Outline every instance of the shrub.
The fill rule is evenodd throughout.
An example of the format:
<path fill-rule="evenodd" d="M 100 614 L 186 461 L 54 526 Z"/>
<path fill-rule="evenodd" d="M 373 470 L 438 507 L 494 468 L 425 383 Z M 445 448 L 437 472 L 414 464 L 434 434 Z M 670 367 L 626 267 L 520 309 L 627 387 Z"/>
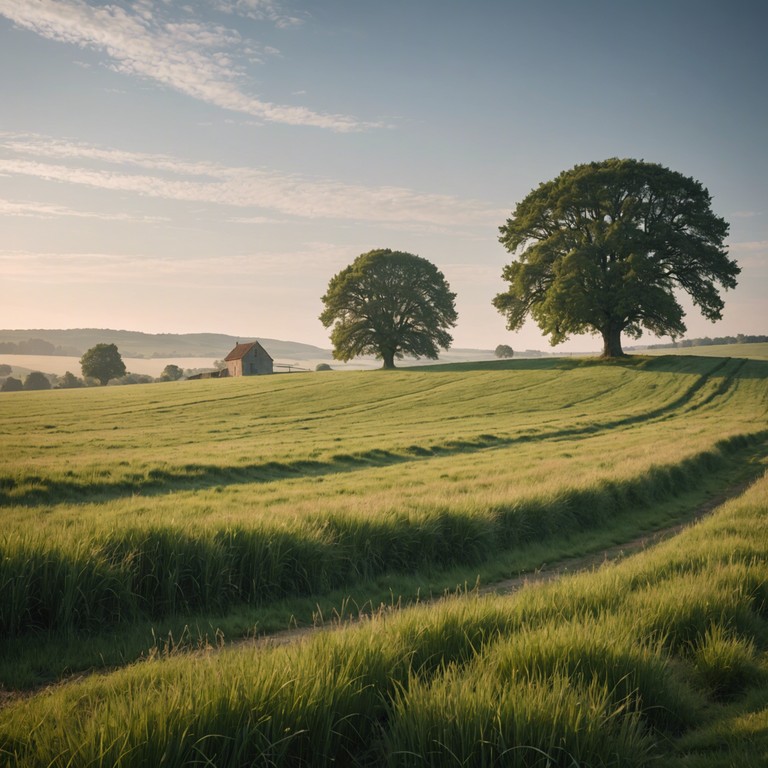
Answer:
<path fill-rule="evenodd" d="M 154 381 L 153 377 L 145 374 L 130 373 L 130 372 L 122 376 L 112 379 L 111 383 L 115 385 L 123 385 L 142 384 L 153 383 Z"/>
<path fill-rule="evenodd" d="M 19 391 L 23 390 L 23 386 L 22 381 L 13 377 L 8 377 L 4 382 L 0 388 L 0 391 L 6 392 Z"/>
<path fill-rule="evenodd" d="M 26 378 L 23 386 L 25 390 L 44 390 L 51 389 L 51 383 L 44 373 L 38 371 L 32 371 Z"/>
<path fill-rule="evenodd" d="M 58 385 L 59 388 L 78 388 L 84 386 L 84 382 L 69 371 L 66 371 L 64 375 L 61 378 Z"/>
<path fill-rule="evenodd" d="M 181 379 L 184 374 L 183 370 L 178 366 L 174 364 L 170 364 L 165 366 L 161 374 L 160 379 L 162 381 L 175 381 Z"/>

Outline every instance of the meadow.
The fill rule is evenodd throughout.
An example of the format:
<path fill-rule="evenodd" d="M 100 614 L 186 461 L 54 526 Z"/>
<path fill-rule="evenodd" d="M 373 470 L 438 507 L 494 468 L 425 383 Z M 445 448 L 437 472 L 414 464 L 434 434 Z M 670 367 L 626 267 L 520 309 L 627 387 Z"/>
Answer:
<path fill-rule="evenodd" d="M 655 355 L 657 354 L 688 355 L 712 357 L 748 357 L 752 359 L 768 360 L 768 343 L 764 342 L 746 344 L 723 344 L 707 346 L 703 345 L 688 347 L 680 347 L 672 349 L 646 350 L 645 354 Z"/>
<path fill-rule="evenodd" d="M 570 359 L 525 360 L 414 368 L 395 372 L 324 373 L 100 389 L 16 393 L 0 398 L 0 515 L 0 681 L 6 689 L 26 688 L 82 670 L 141 662 L 18 701 L 13 695 L 0 713 L 0 744 L 12 765 L 242 765 L 256 764 L 527 765 L 645 765 L 666 749 L 707 750 L 720 715 L 761 696 L 765 659 L 765 480 L 684 537 L 612 568 L 508 597 L 481 597 L 471 589 L 444 602 L 394 610 L 460 584 L 484 583 L 682 520 L 707 498 L 763 472 L 768 443 L 768 363 L 757 360 L 678 356 L 635 357 L 615 363 Z M 353 604 L 363 623 L 279 649 L 234 642 L 270 628 L 310 622 L 319 605 L 344 613 Z M 760 714 L 750 728 L 767 728 Z"/>

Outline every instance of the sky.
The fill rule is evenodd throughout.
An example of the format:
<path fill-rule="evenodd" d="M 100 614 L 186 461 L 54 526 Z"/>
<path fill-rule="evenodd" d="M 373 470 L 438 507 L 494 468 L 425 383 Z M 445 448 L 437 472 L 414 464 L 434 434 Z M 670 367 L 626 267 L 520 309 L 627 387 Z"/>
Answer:
<path fill-rule="evenodd" d="M 183 0 L 0 0 L 0 328 L 104 327 L 159 333 L 213 332 L 290 340 L 330 347 L 329 332 L 318 320 L 329 279 L 360 254 L 379 247 L 410 252 L 435 262 L 458 297 L 454 347 L 492 349 L 503 342 L 518 350 L 577 351 L 600 349 L 598 337 L 574 337 L 553 350 L 533 322 L 511 333 L 490 300 L 505 289 L 500 271 L 513 257 L 498 243 L 499 229 L 525 194 L 574 165 L 618 156 L 652 161 L 699 180 L 712 194 L 712 209 L 730 223 L 729 252 L 742 268 L 737 289 L 726 292 L 723 319 L 713 325 L 686 301 L 688 337 L 768 333 L 768 46 L 764 43 L 768 6 L 759 0 Z M 646 333 L 640 344 L 660 341 Z"/>

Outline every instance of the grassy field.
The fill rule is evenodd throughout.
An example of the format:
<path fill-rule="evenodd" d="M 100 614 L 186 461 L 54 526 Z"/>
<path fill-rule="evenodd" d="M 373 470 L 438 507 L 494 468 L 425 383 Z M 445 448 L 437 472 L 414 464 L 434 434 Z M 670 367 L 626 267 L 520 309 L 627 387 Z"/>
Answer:
<path fill-rule="evenodd" d="M 762 342 L 761 343 L 739 344 L 700 346 L 671 349 L 648 350 L 646 354 L 655 355 L 690 355 L 708 357 L 720 357 L 749 358 L 759 360 L 768 360 L 768 343 Z"/>
<path fill-rule="evenodd" d="M 325 763 L 415 765 L 484 764 L 555 765 L 641 765 L 695 731 L 704 746 L 717 730 L 717 715 L 764 673 L 765 481 L 718 519 L 726 533 L 709 541 L 697 534 L 613 571 L 512 598 L 457 597 L 445 605 L 382 613 L 358 629 L 332 634 L 291 649 L 202 651 L 269 626 L 310 619 L 315 606 L 377 606 L 461 583 L 505 576 L 669 524 L 724 487 L 760 472 L 768 447 L 768 363 L 752 360 L 678 356 L 638 357 L 611 364 L 580 360 L 525 360 L 380 372 L 313 374 L 119 388 L 16 393 L 0 400 L 0 684 L 21 688 L 96 666 L 114 666 L 147 656 L 153 660 L 0 710 L 0 743 L 19 765 L 131 765 L 168 764 L 228 765 Z M 749 680 L 737 684 L 721 668 L 729 652 Z M 758 713 L 751 728 L 766 728 Z"/>

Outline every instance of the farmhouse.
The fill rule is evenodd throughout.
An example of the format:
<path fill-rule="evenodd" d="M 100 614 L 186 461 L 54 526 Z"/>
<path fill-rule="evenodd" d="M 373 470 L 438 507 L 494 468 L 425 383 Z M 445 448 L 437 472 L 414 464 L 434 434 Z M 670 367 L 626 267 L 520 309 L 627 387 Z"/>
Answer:
<path fill-rule="evenodd" d="M 257 341 L 245 343 L 238 343 L 224 360 L 227 364 L 229 376 L 247 376 L 273 373 L 273 359 Z"/>

